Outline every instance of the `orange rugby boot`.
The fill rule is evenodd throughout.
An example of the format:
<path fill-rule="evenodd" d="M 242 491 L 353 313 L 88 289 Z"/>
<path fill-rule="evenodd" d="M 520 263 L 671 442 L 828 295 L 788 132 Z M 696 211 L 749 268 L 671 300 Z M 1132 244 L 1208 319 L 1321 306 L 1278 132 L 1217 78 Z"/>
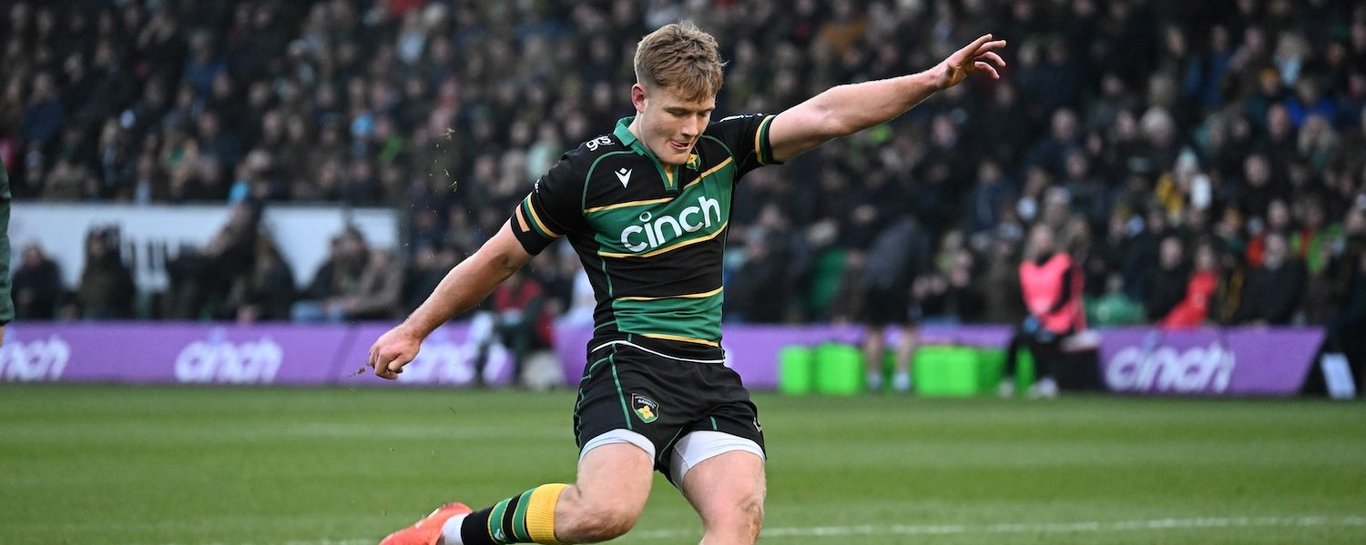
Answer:
<path fill-rule="evenodd" d="M 409 527 L 394 532 L 381 541 L 379 545 L 437 545 L 442 533 L 443 526 L 448 519 L 455 516 L 471 513 L 472 509 L 463 503 L 453 502 L 439 507 L 430 514 Z"/>

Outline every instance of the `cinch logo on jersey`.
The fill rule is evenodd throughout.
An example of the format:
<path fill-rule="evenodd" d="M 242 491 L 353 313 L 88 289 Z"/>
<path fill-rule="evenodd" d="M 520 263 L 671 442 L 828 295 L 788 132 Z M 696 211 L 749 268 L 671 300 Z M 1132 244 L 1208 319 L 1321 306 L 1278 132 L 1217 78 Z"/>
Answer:
<path fill-rule="evenodd" d="M 631 225 L 621 231 L 620 240 L 629 252 L 640 252 L 647 249 L 655 249 L 687 233 L 696 232 L 722 222 L 720 202 L 716 199 L 700 196 L 697 201 L 698 205 L 684 208 L 676 217 L 670 216 L 654 217 L 649 211 L 643 212 L 638 216 L 639 225 Z"/>

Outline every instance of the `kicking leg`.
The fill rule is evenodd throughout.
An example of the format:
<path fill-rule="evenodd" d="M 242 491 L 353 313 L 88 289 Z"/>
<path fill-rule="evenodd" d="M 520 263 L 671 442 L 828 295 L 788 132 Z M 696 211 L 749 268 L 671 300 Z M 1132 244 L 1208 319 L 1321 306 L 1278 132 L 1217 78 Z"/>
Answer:
<path fill-rule="evenodd" d="M 593 543 L 613 539 L 624 534 L 632 528 L 643 511 L 651 487 L 653 466 L 651 455 L 634 444 L 617 443 L 597 447 L 587 452 L 579 464 L 578 483 L 562 492 L 555 510 L 555 535 L 561 543 Z"/>
<path fill-rule="evenodd" d="M 380 545 L 504 545 L 514 543 L 568 544 L 606 541 L 622 535 L 633 526 L 644 508 L 652 480 L 651 454 L 630 442 L 604 444 L 586 452 L 580 461 L 576 485 L 546 484 L 506 499 L 488 508 L 472 513 L 462 504 L 448 504 L 413 526 L 391 534 Z"/>

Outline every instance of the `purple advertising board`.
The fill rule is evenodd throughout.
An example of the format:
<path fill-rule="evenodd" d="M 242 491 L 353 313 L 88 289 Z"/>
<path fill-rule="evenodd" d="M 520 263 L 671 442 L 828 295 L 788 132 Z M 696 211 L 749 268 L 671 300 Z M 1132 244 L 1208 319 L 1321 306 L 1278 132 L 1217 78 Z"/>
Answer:
<path fill-rule="evenodd" d="M 438 328 L 423 343 L 416 358 L 406 366 L 396 380 L 387 380 L 375 376 L 367 366 L 369 349 L 376 339 L 393 325 L 387 324 L 361 324 L 355 327 L 355 340 L 342 355 L 342 367 L 348 371 L 340 384 L 347 386 L 401 386 L 466 387 L 474 383 L 477 365 L 482 357 L 483 365 L 483 383 L 489 385 L 509 385 L 512 381 L 514 368 L 512 354 L 499 344 L 488 343 L 481 349 L 480 338 L 487 338 L 490 324 L 451 323 Z"/>
<path fill-rule="evenodd" d="M 1230 395 L 1289 396 L 1298 393 L 1305 380 L 1314 356 L 1323 340 L 1323 330 L 1308 328 L 1207 328 L 1166 331 L 1148 328 L 1122 328 L 1103 331 L 1101 347 L 1101 370 L 1107 389 L 1118 392 L 1169 395 Z"/>
<path fill-rule="evenodd" d="M 6 327 L 4 347 L 0 347 L 0 382 L 104 382 L 218 384 L 315 384 L 332 382 L 339 351 L 348 340 L 349 331 L 345 328 L 301 325 L 265 325 L 245 326 L 224 324 L 74 323 L 30 324 L 20 322 Z"/>
<path fill-rule="evenodd" d="M 370 345 L 393 324 L 304 325 L 300 324 L 250 325 L 183 323 L 15 323 L 6 328 L 4 345 L 0 347 L 0 382 L 104 382 L 149 383 L 465 387 L 475 382 L 476 368 L 482 368 L 483 384 L 511 385 L 516 365 L 506 349 L 478 341 L 487 336 L 488 326 L 477 321 L 445 325 L 428 338 L 418 356 L 394 382 L 377 378 L 365 367 Z M 1120 328 L 1101 331 L 1101 374 L 1108 389 L 1124 393 L 1171 395 L 1294 395 L 1300 390 L 1323 338 L 1322 330 L 1289 328 L 1240 328 L 1163 331 L 1147 328 Z M 736 370 L 749 388 L 769 389 L 777 387 L 778 354 L 787 346 L 813 346 L 827 342 L 858 343 L 864 330 L 850 326 L 726 325 L 722 345 L 727 351 L 727 365 Z M 925 325 L 920 331 L 921 344 L 954 344 L 1003 347 L 1012 335 L 1009 327 Z M 574 385 L 583 372 L 591 329 L 586 327 L 557 327 L 554 350 L 563 368 L 565 385 Z"/>

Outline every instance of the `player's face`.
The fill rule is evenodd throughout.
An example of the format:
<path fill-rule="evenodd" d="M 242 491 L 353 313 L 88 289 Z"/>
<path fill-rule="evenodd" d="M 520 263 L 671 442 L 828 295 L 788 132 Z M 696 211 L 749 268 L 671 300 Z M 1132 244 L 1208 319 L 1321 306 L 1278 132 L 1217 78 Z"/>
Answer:
<path fill-rule="evenodd" d="M 685 100 L 671 89 L 637 84 L 632 89 L 632 97 L 638 114 L 639 130 L 638 138 L 665 164 L 681 165 L 687 162 L 692 149 L 709 122 L 711 114 L 715 107 L 715 96 L 696 101 Z"/>

